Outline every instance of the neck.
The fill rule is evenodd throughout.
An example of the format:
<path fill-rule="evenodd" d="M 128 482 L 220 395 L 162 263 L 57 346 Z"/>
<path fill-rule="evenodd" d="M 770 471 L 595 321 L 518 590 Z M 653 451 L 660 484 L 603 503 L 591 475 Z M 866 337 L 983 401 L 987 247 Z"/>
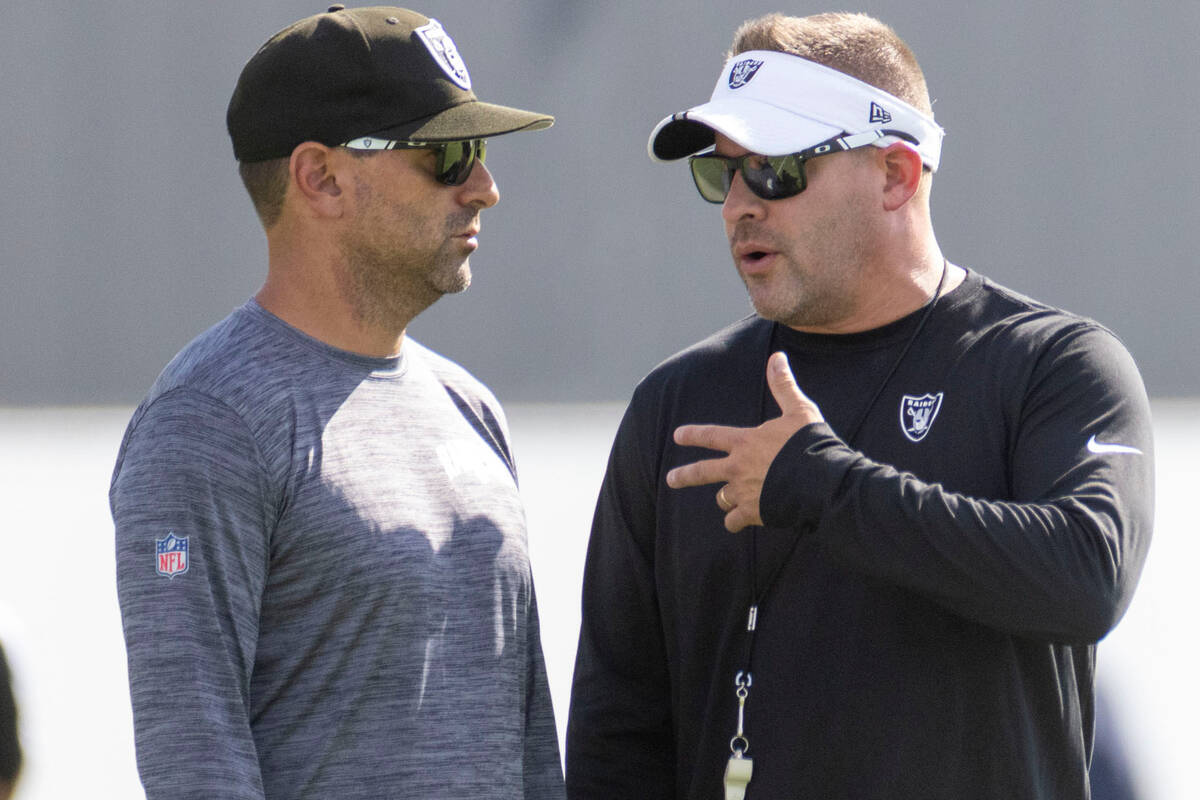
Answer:
<path fill-rule="evenodd" d="M 267 279 L 254 298 L 263 308 L 304 333 L 335 348 L 367 356 L 380 357 L 394 356 L 400 352 L 408 323 L 425 307 L 396 309 L 389 315 L 372 314 L 360 307 L 337 276 L 346 272 L 340 253 L 315 241 L 290 246 L 276 238 L 269 237 L 269 263 Z"/>
<path fill-rule="evenodd" d="M 908 203 L 898 214 L 889 216 L 884 226 L 866 234 L 869 238 L 863 242 L 861 253 L 866 258 L 846 289 L 846 305 L 840 317 L 818 327 L 791 326 L 809 333 L 844 334 L 873 330 L 900 319 L 925 306 L 933 297 L 940 283 L 943 295 L 958 286 L 965 276 L 965 271 L 947 262 L 940 249 L 930 221 L 926 202 Z"/>
<path fill-rule="evenodd" d="M 255 295 L 255 299 L 261 306 L 293 327 L 322 342 L 338 349 L 373 357 L 387 357 L 400 354 L 407 326 L 396 328 L 373 325 L 350 315 L 345 304 L 335 295 L 320 297 L 299 295 L 268 280 Z"/>
<path fill-rule="evenodd" d="M 960 268 L 949 264 L 935 247 L 932 251 L 905 263 L 892 262 L 873 266 L 865 266 L 852 287 L 848 287 L 849 294 L 846 312 L 841 317 L 819 325 L 791 325 L 794 329 L 810 333 L 833 334 L 855 333 L 879 328 L 904 317 L 925 306 L 934 295 L 941 282 L 941 292 L 945 293 L 960 283 L 966 273 Z"/>

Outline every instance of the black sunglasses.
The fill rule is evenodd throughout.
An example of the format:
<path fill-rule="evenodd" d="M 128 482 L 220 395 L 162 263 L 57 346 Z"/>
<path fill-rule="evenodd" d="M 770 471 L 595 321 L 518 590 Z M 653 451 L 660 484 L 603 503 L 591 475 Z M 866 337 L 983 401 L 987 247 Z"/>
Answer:
<path fill-rule="evenodd" d="M 442 184 L 453 186 L 462 185 L 469 177 L 476 161 L 483 164 L 486 154 L 486 140 L 482 139 L 442 142 L 428 142 L 378 139 L 370 137 L 361 137 L 340 145 L 349 149 L 369 151 L 400 149 L 429 149 L 436 153 L 435 179 Z"/>
<path fill-rule="evenodd" d="M 690 157 L 689 161 L 692 175 L 697 188 L 706 201 L 718 204 L 725 202 L 735 174 L 740 169 L 745 185 L 758 197 L 768 200 L 784 199 L 802 193 L 807 184 L 804 166 L 806 161 L 819 156 L 850 150 L 869 145 L 886 136 L 897 136 L 915 144 L 919 144 L 911 135 L 895 130 L 871 130 L 858 134 L 835 137 L 802 151 L 780 156 L 765 156 L 752 153 L 737 157 L 721 156 L 711 152 Z"/>

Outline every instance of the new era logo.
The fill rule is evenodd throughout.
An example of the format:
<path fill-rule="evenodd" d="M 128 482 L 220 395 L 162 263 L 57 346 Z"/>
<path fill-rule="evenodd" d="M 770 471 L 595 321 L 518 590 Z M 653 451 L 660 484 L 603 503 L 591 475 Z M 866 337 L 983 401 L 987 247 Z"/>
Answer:
<path fill-rule="evenodd" d="M 891 114 L 878 104 L 872 101 L 870 108 L 869 119 L 870 124 L 890 123 L 893 120 Z"/>

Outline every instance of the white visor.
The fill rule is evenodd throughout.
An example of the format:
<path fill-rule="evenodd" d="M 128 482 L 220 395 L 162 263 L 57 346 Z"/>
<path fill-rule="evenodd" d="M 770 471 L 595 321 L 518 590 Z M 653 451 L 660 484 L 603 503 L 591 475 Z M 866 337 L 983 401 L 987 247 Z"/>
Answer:
<path fill-rule="evenodd" d="M 762 155 L 777 156 L 798 152 L 844 134 L 856 134 L 874 130 L 896 131 L 906 136 L 886 135 L 874 143 L 881 148 L 899 141 L 916 151 L 933 172 L 938 168 L 944 131 L 934 120 L 899 98 L 844 73 L 797 56 L 774 51 L 745 51 L 727 61 L 708 102 L 663 119 L 650 134 L 648 149 L 652 160 L 669 161 L 692 155 L 712 146 L 717 131 L 748 151 Z"/>

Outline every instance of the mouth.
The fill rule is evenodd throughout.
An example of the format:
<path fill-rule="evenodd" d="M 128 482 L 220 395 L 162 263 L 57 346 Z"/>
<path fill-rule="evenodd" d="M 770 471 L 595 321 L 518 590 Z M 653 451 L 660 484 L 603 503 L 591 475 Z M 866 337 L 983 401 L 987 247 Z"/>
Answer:
<path fill-rule="evenodd" d="M 476 225 L 457 235 L 454 237 L 463 241 L 465 245 L 471 249 L 478 248 L 478 242 L 477 237 L 480 232 L 480 227 Z"/>
<path fill-rule="evenodd" d="M 774 259 L 775 251 L 753 244 L 737 246 L 733 252 L 735 264 L 743 275 L 761 274 L 769 268 Z"/>

